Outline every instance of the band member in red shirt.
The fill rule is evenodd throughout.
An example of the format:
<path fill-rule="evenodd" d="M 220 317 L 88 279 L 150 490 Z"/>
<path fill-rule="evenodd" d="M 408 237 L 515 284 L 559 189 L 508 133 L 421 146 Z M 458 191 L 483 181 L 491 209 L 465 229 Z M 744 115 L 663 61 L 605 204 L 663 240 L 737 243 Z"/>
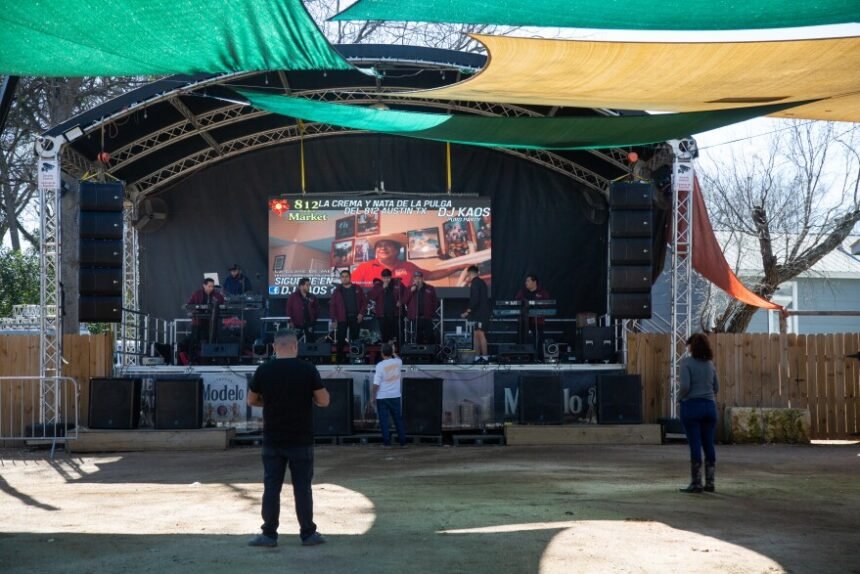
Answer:
<path fill-rule="evenodd" d="M 538 282 L 538 278 L 536 274 L 532 273 L 526 276 L 524 288 L 520 289 L 514 298 L 518 301 L 525 301 L 546 300 L 552 298 L 549 292 L 539 286 Z M 528 317 L 528 311 L 529 307 L 525 306 L 523 311 L 523 315 L 520 324 L 520 343 L 525 343 L 530 342 L 529 333 L 538 332 L 543 330 L 545 321 L 545 317 Z"/>
<path fill-rule="evenodd" d="M 375 286 L 369 295 L 369 299 L 375 303 L 375 314 L 379 322 L 382 340 L 383 343 L 400 342 L 400 328 L 403 306 L 406 296 L 406 289 L 399 280 L 393 279 L 391 270 L 384 268 L 381 272 L 382 280 L 381 284 Z"/>
<path fill-rule="evenodd" d="M 318 298 L 310 293 L 310 279 L 306 277 L 300 279 L 298 287 L 290 296 L 287 301 L 286 310 L 288 316 L 299 340 L 303 340 L 308 343 L 314 342 L 314 329 L 315 323 L 318 317 Z"/>
<path fill-rule="evenodd" d="M 433 322 L 438 306 L 438 299 L 435 288 L 431 285 L 424 282 L 424 277 L 422 271 L 416 271 L 413 278 L 413 282 L 407 293 L 406 300 L 408 318 L 415 322 L 416 332 L 416 343 L 423 344 L 432 344 L 438 342 L 438 338 L 434 337 Z"/>
<path fill-rule="evenodd" d="M 341 284 L 336 287 L 330 300 L 330 317 L 333 322 L 336 333 L 338 363 L 344 363 L 346 357 L 344 348 L 348 341 L 359 340 L 359 328 L 367 307 L 367 300 L 363 289 L 351 281 L 351 275 L 349 270 L 344 269 L 340 274 Z"/>

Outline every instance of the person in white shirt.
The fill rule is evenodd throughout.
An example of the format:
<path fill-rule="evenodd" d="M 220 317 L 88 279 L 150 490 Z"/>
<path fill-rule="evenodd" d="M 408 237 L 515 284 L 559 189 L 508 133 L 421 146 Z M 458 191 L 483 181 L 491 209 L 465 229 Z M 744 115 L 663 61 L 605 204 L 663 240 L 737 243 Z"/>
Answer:
<path fill-rule="evenodd" d="M 402 380 L 401 373 L 402 363 L 401 359 L 395 356 L 392 344 L 383 344 L 381 348 L 383 359 L 376 367 L 373 384 L 373 392 L 372 401 L 375 405 L 378 415 L 383 438 L 384 447 L 391 447 L 391 439 L 389 425 L 389 416 L 393 417 L 401 449 L 406 447 L 406 439 L 401 409 L 401 384 Z"/>

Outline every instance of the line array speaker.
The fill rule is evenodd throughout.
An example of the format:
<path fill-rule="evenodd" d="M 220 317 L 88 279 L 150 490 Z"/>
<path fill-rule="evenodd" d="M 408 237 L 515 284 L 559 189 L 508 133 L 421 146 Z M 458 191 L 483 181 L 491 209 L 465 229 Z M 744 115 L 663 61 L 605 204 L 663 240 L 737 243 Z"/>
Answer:
<path fill-rule="evenodd" d="M 650 318 L 653 257 L 653 210 L 652 206 L 653 190 L 651 183 L 628 183 L 614 183 L 610 189 L 610 202 L 609 305 L 610 315 L 620 319 Z"/>
<path fill-rule="evenodd" d="M 124 187 L 121 182 L 100 183 L 87 181 L 80 184 L 79 189 L 80 210 L 79 281 L 79 321 L 84 322 L 121 322 L 123 281 L 122 269 L 123 261 L 123 213 Z"/>

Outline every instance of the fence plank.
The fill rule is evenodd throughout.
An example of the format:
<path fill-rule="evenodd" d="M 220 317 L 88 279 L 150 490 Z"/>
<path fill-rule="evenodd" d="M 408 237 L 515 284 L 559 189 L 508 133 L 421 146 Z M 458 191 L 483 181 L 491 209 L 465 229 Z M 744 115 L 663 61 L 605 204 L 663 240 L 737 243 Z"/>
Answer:
<path fill-rule="evenodd" d="M 846 363 L 848 359 L 846 357 L 845 341 L 846 337 L 843 333 L 834 334 L 834 395 L 832 398 L 832 402 L 834 413 L 834 417 L 832 425 L 833 433 L 836 437 L 843 437 L 847 436 L 846 417 Z"/>
<path fill-rule="evenodd" d="M 860 359 L 851 358 L 847 358 L 846 369 L 846 433 L 850 436 L 860 432 L 860 428 L 858 428 L 858 408 L 857 399 L 860 388 Z M 846 344 L 845 346 L 846 354 L 853 354 L 860 351 L 860 333 L 846 334 Z"/>

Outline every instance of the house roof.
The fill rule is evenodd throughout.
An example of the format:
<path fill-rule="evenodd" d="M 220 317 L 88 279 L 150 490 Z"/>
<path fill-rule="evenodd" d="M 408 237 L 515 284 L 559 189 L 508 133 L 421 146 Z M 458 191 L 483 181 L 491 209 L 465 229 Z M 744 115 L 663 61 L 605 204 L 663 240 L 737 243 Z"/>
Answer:
<path fill-rule="evenodd" d="M 757 236 L 737 232 L 717 231 L 716 235 L 728 262 L 738 275 L 743 277 L 760 276 L 763 271 Z M 809 270 L 801 273 L 799 277 L 813 277 L 833 279 L 860 279 L 860 256 L 852 255 L 852 245 L 860 241 L 860 236 L 854 235 L 848 237 L 835 249 L 826 255 Z M 791 236 L 781 235 L 773 238 L 774 253 L 780 262 L 784 262 L 789 249 L 795 244 Z M 811 239 L 808 244 L 813 244 Z"/>

